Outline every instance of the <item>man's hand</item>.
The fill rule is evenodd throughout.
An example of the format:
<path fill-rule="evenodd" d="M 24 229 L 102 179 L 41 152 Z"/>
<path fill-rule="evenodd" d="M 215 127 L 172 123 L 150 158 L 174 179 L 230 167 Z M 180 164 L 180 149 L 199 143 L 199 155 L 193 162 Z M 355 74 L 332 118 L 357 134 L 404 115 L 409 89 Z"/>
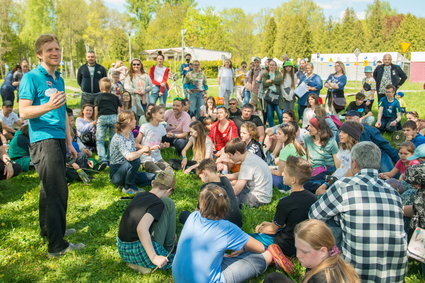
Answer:
<path fill-rule="evenodd" d="M 174 134 L 170 132 L 169 131 L 166 135 L 167 138 L 174 138 Z"/>
<path fill-rule="evenodd" d="M 380 128 L 381 126 L 381 122 L 376 122 L 375 126 L 376 128 Z"/>
<path fill-rule="evenodd" d="M 77 157 L 77 153 L 75 149 L 72 145 L 71 143 L 69 146 L 68 144 L 68 152 L 71 159 L 76 159 Z"/>
<path fill-rule="evenodd" d="M 13 175 L 14 173 L 13 166 L 11 162 L 7 162 L 9 163 L 6 163 L 4 170 L 4 174 L 6 177 L 6 179 L 10 179 Z"/>
<path fill-rule="evenodd" d="M 48 103 L 47 104 L 50 110 L 51 109 L 57 109 L 64 105 L 66 102 L 66 94 L 62 91 L 57 91 L 51 95 Z"/>

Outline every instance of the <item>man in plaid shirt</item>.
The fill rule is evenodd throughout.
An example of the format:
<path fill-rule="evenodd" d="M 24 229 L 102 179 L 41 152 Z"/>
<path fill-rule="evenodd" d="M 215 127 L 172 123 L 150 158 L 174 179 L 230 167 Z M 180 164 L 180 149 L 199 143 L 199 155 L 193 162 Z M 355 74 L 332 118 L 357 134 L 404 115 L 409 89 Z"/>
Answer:
<path fill-rule="evenodd" d="M 335 182 L 327 191 L 310 209 L 309 217 L 325 221 L 333 218 L 342 231 L 342 254 L 344 259 L 354 266 L 363 282 L 403 282 L 407 264 L 407 244 L 404 229 L 402 205 L 400 195 L 390 186 L 378 177 L 378 169 L 380 165 L 380 149 L 371 142 L 360 142 L 353 147 L 351 169 L 354 177 L 347 177 Z"/>

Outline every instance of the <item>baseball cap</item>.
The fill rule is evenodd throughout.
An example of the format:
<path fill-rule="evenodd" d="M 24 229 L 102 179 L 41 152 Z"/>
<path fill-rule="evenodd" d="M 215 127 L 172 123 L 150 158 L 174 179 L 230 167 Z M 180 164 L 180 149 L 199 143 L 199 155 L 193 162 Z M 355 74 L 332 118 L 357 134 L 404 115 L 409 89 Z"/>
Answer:
<path fill-rule="evenodd" d="M 13 106 L 13 101 L 9 100 L 6 100 L 3 102 L 3 106 Z"/>
<path fill-rule="evenodd" d="M 156 178 L 153 180 L 153 184 L 160 184 L 168 187 L 174 189 L 176 185 L 176 178 L 174 173 L 172 169 L 168 169 L 170 170 L 165 170 L 157 174 Z"/>
<path fill-rule="evenodd" d="M 253 61 L 261 61 L 260 57 L 254 57 Z"/>
<path fill-rule="evenodd" d="M 422 144 L 418 146 L 415 150 L 413 155 L 407 158 L 407 159 L 411 161 L 422 157 L 425 157 L 425 144 Z"/>
<path fill-rule="evenodd" d="M 372 66 L 365 66 L 364 70 L 365 74 L 367 72 L 372 72 Z"/>
<path fill-rule="evenodd" d="M 361 116 L 359 112 L 355 110 L 351 110 L 347 112 L 343 115 L 348 116 L 356 116 L 360 117 Z"/>

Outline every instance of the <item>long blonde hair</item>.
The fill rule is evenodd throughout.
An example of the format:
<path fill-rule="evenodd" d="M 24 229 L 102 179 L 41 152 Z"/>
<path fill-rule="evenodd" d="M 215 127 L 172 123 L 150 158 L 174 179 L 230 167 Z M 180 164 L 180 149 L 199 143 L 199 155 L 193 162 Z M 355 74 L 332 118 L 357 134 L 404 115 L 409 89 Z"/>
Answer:
<path fill-rule="evenodd" d="M 192 138 L 194 139 L 193 146 L 193 156 L 194 160 L 198 162 L 198 163 L 205 159 L 206 155 L 206 145 L 205 147 L 207 137 L 204 125 L 199 121 L 195 121 L 190 124 L 190 128 L 191 128 L 197 132 L 197 136 Z"/>
<path fill-rule="evenodd" d="M 343 260 L 339 253 L 330 253 L 328 257 L 323 260 L 319 265 L 313 268 L 308 272 L 305 275 L 302 281 L 304 283 L 308 282 L 312 277 L 320 272 L 323 272 L 327 282 L 352 283 L 360 283 L 360 280 L 354 268 Z M 296 238 L 300 239 L 308 243 L 313 249 L 318 250 L 324 247 L 329 251 L 334 250 L 336 244 L 335 239 L 331 231 L 323 221 L 311 219 L 302 222 L 297 225 L 294 232 Z"/>

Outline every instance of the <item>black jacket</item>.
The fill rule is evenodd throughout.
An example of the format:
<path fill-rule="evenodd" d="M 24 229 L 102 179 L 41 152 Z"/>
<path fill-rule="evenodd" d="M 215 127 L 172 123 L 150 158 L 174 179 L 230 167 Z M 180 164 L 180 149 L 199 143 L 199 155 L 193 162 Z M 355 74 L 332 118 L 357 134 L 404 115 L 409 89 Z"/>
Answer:
<path fill-rule="evenodd" d="M 95 70 L 93 78 L 91 78 L 87 63 L 83 65 L 79 68 L 77 76 L 77 81 L 80 86 L 82 91 L 88 93 L 98 93 L 100 92 L 99 85 L 99 80 L 107 76 L 107 73 L 105 68 L 99 64 L 95 63 Z"/>
<path fill-rule="evenodd" d="M 406 80 L 407 76 L 401 68 L 401 67 L 397 65 L 391 64 L 391 81 L 394 86 L 398 89 Z M 378 94 L 379 92 L 380 86 L 384 71 L 384 64 L 377 66 L 373 73 L 373 76 L 376 82 L 376 88 Z"/>

